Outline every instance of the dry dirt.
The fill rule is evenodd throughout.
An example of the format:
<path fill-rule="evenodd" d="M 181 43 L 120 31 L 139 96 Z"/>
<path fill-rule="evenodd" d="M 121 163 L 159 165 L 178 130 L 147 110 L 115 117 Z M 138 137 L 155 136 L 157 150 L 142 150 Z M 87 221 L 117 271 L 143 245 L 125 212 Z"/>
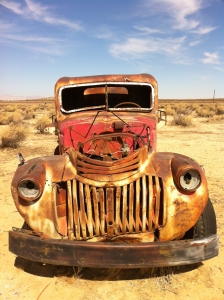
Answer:
<path fill-rule="evenodd" d="M 56 137 L 52 134 L 47 135 L 31 134 L 19 149 L 0 149 L 0 166 L 1 186 L 0 205 L 1 209 L 0 228 L 0 299 L 27 299 L 31 300 L 44 299 L 67 299 L 71 298 L 83 300 L 120 299 L 161 299 L 165 300 L 180 299 L 213 300 L 224 299 L 224 165 L 224 142 L 223 133 L 224 123 L 209 123 L 202 119 L 195 119 L 195 126 L 186 128 L 166 126 L 158 130 L 158 151 L 169 151 L 181 153 L 192 157 L 204 166 L 209 184 L 210 196 L 216 212 L 217 217 L 218 233 L 220 237 L 219 256 L 199 264 L 189 266 L 169 268 L 124 270 L 120 269 L 97 269 L 85 268 L 81 269 L 68 267 L 45 265 L 18 258 L 8 251 L 8 232 L 13 226 L 21 227 L 23 221 L 15 207 L 10 192 L 10 183 L 18 162 L 15 154 L 20 151 L 27 160 L 33 157 L 52 154 L 56 144 Z M 0 136 L 3 127 L 0 126 Z"/>

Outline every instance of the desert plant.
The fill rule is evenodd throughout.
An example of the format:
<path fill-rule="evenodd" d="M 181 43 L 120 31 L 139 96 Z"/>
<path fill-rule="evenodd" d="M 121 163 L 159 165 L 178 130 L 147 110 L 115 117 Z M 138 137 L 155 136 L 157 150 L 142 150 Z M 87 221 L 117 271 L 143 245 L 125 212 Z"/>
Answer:
<path fill-rule="evenodd" d="M 167 115 L 173 115 L 175 111 L 174 109 L 173 109 L 169 106 L 165 106 L 165 111 Z"/>
<path fill-rule="evenodd" d="M 194 110 L 196 110 L 200 108 L 200 105 L 198 103 L 195 103 L 191 104 L 187 107 L 193 111 Z"/>
<path fill-rule="evenodd" d="M 214 115 L 212 119 L 212 120 L 217 121 L 219 121 L 224 120 L 224 115 Z"/>
<path fill-rule="evenodd" d="M 214 111 L 209 108 L 211 107 L 202 107 L 196 110 L 196 111 L 198 115 L 198 116 L 203 117 L 209 117 L 207 118 L 212 117 L 216 114 L 215 113 Z"/>
<path fill-rule="evenodd" d="M 17 148 L 21 142 L 25 140 L 26 136 L 26 128 L 23 126 L 10 125 L 5 131 L 2 135 L 1 139 L 2 143 L 2 147 Z"/>
<path fill-rule="evenodd" d="M 21 113 L 15 112 L 16 113 L 11 113 L 8 118 L 9 119 L 9 123 L 18 124 L 22 122 L 23 121 L 23 117 Z"/>
<path fill-rule="evenodd" d="M 17 108 L 16 105 L 8 105 L 5 107 L 5 111 L 10 112 L 14 112 L 16 109 Z"/>
<path fill-rule="evenodd" d="M 187 105 L 183 103 L 179 103 L 176 107 L 176 114 L 180 114 L 187 115 L 191 114 L 192 110 L 190 106 L 191 105 Z"/>
<path fill-rule="evenodd" d="M 1 114 L 0 117 L 0 125 L 6 125 L 10 123 L 9 121 L 8 114 L 7 116 L 4 112 L 4 114 Z"/>
<path fill-rule="evenodd" d="M 25 111 L 24 115 L 24 119 L 26 120 L 30 119 L 35 118 L 35 114 L 34 111 L 29 108 L 28 107 Z"/>
<path fill-rule="evenodd" d="M 36 129 L 38 130 L 40 134 L 43 134 L 47 132 L 46 129 L 47 125 L 51 123 L 49 118 L 47 116 L 43 116 L 42 118 L 37 119 L 36 123 L 35 124 Z"/>
<path fill-rule="evenodd" d="M 46 106 L 45 104 L 39 104 L 39 105 L 38 109 L 41 110 L 45 110 Z"/>
<path fill-rule="evenodd" d="M 187 127 L 191 125 L 192 125 L 192 117 L 188 115 L 180 114 L 175 113 L 173 116 L 173 121 L 172 119 L 171 125 L 182 126 Z"/>
<path fill-rule="evenodd" d="M 223 115 L 224 113 L 224 105 L 217 105 L 216 108 L 216 114 L 219 115 Z"/>

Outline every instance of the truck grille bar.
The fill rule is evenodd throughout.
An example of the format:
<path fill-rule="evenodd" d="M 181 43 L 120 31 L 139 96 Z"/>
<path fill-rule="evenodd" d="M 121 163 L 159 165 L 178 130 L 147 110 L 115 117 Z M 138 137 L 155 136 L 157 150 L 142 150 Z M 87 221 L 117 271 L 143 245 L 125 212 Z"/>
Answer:
<path fill-rule="evenodd" d="M 122 234 L 154 232 L 157 227 L 165 225 L 165 214 L 163 196 L 162 180 L 155 176 L 145 175 L 135 181 L 122 187 L 106 187 L 100 188 L 82 183 L 75 179 L 67 182 L 68 208 L 68 235 L 69 239 L 84 240 L 95 237 L 105 236 L 111 238 Z"/>

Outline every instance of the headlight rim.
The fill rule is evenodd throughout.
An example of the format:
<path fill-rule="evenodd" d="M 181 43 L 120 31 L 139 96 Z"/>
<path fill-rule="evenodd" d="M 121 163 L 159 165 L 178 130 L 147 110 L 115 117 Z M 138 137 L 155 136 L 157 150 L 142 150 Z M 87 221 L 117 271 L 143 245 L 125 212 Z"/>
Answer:
<path fill-rule="evenodd" d="M 23 200 L 28 201 L 28 202 L 37 200 L 41 195 L 42 193 L 42 188 L 40 182 L 35 179 L 36 178 L 24 177 L 26 178 L 23 178 L 18 182 L 17 186 L 17 190 L 19 195 Z M 20 187 L 23 182 L 27 182 L 26 181 L 30 182 L 36 186 L 37 186 L 39 191 L 37 195 L 31 196 L 25 195 L 21 193 Z"/>
<path fill-rule="evenodd" d="M 201 182 L 201 176 L 199 172 L 196 168 L 187 168 L 183 170 L 181 174 L 179 174 L 179 178 L 178 178 L 181 189 L 183 189 L 185 191 L 191 192 L 196 191 L 196 189 L 200 186 Z M 191 188 L 185 188 L 181 183 L 181 178 L 188 173 L 190 173 L 190 172 L 193 173 L 197 174 L 194 176 L 195 178 L 198 177 L 198 181 L 196 185 Z M 193 178 L 192 174 L 190 174 L 192 176 Z"/>
<path fill-rule="evenodd" d="M 193 193 L 198 189 L 202 182 L 202 179 L 200 173 L 198 169 L 193 167 L 194 166 L 185 166 L 180 169 L 179 169 L 177 174 L 176 175 L 176 179 L 174 176 L 174 181 L 178 189 L 179 190 L 184 193 L 186 194 Z M 189 172 L 195 172 L 199 178 L 198 183 L 192 188 L 188 188 L 184 187 L 181 183 L 181 177 L 188 173 Z"/>

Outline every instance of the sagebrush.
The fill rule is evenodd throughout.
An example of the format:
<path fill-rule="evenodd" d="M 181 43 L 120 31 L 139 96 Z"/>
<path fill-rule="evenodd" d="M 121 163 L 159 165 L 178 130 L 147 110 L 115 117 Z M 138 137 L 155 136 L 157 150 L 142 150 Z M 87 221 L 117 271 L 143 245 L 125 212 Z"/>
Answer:
<path fill-rule="evenodd" d="M 19 146 L 22 141 L 24 141 L 26 137 L 27 129 L 23 126 L 10 125 L 3 133 L 1 138 L 2 146 L 3 148 L 7 147 L 12 148 L 16 148 Z"/>

